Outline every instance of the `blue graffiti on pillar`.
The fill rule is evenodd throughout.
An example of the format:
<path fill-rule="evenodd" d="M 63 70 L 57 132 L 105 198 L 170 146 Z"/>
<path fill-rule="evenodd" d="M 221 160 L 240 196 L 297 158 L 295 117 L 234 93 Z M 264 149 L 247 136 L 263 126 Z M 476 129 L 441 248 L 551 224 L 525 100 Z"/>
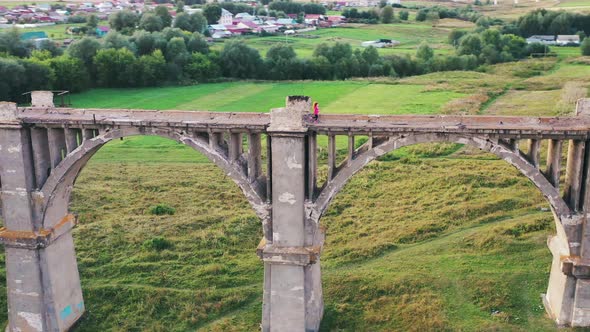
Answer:
<path fill-rule="evenodd" d="M 72 313 L 72 309 L 71 305 L 69 305 L 63 309 L 60 314 L 60 316 L 61 320 L 66 320 Z"/>
<path fill-rule="evenodd" d="M 84 303 L 82 300 L 81 302 L 77 304 L 77 307 L 80 312 L 82 312 L 84 309 Z"/>

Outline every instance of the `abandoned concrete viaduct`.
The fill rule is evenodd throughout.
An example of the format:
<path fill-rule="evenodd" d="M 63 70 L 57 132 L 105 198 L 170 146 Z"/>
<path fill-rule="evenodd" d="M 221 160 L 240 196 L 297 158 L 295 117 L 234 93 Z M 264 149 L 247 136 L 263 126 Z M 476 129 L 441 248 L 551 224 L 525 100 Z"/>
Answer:
<path fill-rule="evenodd" d="M 549 203 L 554 214 L 557 233 L 547 241 L 553 257 L 548 288 L 543 300 L 548 313 L 561 326 L 590 326 L 590 228 L 586 213 L 590 208 L 590 99 L 579 101 L 576 117 L 382 116 L 322 115 L 320 123 L 307 123 L 303 115 L 309 112 L 311 100 L 306 97 L 288 97 L 286 107 L 272 110 L 271 114 L 79 109 L 54 108 L 51 92 L 36 91 L 32 95 L 32 107 L 18 108 L 14 103 L 0 103 L 0 176 L 2 211 L 5 228 L 0 230 L 0 240 L 5 246 L 6 257 L 9 321 L 8 331 L 65 331 L 77 321 L 85 310 L 72 236 L 76 220 L 68 211 L 70 196 L 76 178 L 93 154 L 111 140 L 134 135 L 155 135 L 169 138 L 188 145 L 206 156 L 237 183 L 261 220 L 264 236 L 257 251 L 265 266 L 262 323 L 262 331 L 317 331 L 323 314 L 320 256 L 324 237 L 319 221 L 332 199 L 355 173 L 380 156 L 406 145 L 430 142 L 454 142 L 473 146 L 492 153 L 514 166 L 540 190 Z M 328 179 L 320 185 L 317 179 L 318 159 L 317 139 L 321 134 L 328 137 Z M 339 134 L 348 138 L 347 156 L 339 164 L 336 152 L 336 138 Z M 546 167 L 540 167 L 541 140 L 547 140 Z M 565 183 L 560 183 L 562 156 L 567 148 Z M 367 140 L 356 149 L 355 139 L 362 136 Z"/>

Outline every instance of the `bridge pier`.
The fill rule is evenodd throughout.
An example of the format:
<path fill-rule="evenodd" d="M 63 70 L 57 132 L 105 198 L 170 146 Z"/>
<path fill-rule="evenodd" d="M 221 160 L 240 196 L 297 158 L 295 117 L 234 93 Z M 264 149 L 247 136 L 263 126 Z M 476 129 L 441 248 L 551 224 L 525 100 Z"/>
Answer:
<path fill-rule="evenodd" d="M 303 126 L 303 114 L 308 113 L 311 108 L 311 100 L 307 97 L 294 96 L 287 99 L 287 108 L 275 109 L 271 111 L 271 122 L 268 132 L 271 138 L 272 170 L 272 239 L 264 239 L 257 252 L 265 264 L 264 301 L 262 330 L 287 332 L 318 331 L 323 311 L 323 303 L 319 257 L 323 241 L 323 234 L 317 226 L 308 224 L 305 205 L 306 201 L 307 154 L 306 145 L 307 128 Z"/>
<path fill-rule="evenodd" d="M 565 216 L 554 213 L 556 224 L 556 235 L 549 237 L 547 243 L 553 257 L 549 282 L 547 293 L 543 295 L 543 300 L 546 310 L 550 316 L 559 326 L 586 327 L 590 326 L 590 221 L 587 216 L 590 209 L 590 140 L 569 140 L 564 191 L 564 200 L 572 212 L 572 216 Z M 551 140 L 548 151 L 546 176 L 555 187 L 559 189 L 559 161 L 561 157 L 561 144 Z M 576 111 L 576 116 L 590 116 L 590 99 L 581 99 L 578 103 Z"/>
<path fill-rule="evenodd" d="M 3 124 L 0 128 L 0 182 L 4 228 L 0 229 L 0 241 L 4 244 L 6 257 L 6 271 L 8 296 L 9 320 L 7 331 L 66 331 L 82 315 L 84 308 L 71 230 L 75 223 L 73 216 L 67 215 L 50 229 L 43 229 L 41 208 L 43 196 L 38 189 L 37 181 L 45 175 L 35 174 L 33 139 L 30 131 L 18 122 L 16 105 L 11 103 L 0 103 L 0 119 Z"/>

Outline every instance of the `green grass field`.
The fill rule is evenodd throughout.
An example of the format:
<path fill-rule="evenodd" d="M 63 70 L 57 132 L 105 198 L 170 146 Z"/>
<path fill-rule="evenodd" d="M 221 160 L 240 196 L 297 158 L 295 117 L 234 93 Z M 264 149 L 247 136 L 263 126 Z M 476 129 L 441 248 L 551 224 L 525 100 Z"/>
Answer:
<path fill-rule="evenodd" d="M 19 28 L 20 33 L 28 32 L 43 31 L 47 34 L 49 38 L 53 40 L 74 39 L 78 39 L 84 37 L 84 35 L 75 35 L 67 34 L 65 30 L 69 27 L 85 26 L 85 23 L 73 23 L 71 24 L 59 24 L 48 26 L 32 28 Z M 98 25 L 104 25 L 108 26 L 108 22 L 104 21 L 100 21 Z"/>
<path fill-rule="evenodd" d="M 590 4 L 588 1 L 584 0 L 564 0 L 559 3 L 558 7 L 564 8 L 565 9 L 575 7 L 581 9 L 585 8 L 586 9 L 590 9 Z"/>
<path fill-rule="evenodd" d="M 440 107 L 450 100 L 464 96 L 461 92 L 428 91 L 424 85 L 405 85 L 372 83 L 351 81 L 352 82 L 306 82 L 284 83 L 247 83 L 241 82 L 206 84 L 191 86 L 142 89 L 96 89 L 72 96 L 73 107 L 87 107 L 110 108 L 122 105 L 127 108 L 194 110 L 228 111 L 235 112 L 269 112 L 271 108 L 283 107 L 286 95 L 308 95 L 320 103 L 322 112 L 329 113 L 394 114 L 428 114 L 438 112 Z"/>
<path fill-rule="evenodd" d="M 453 51 L 452 47 L 447 44 L 446 40 L 451 28 L 447 27 L 433 27 L 430 22 L 422 22 L 408 21 L 403 23 L 389 24 L 348 24 L 342 27 L 320 29 L 302 34 L 313 38 L 307 38 L 290 36 L 248 37 L 243 38 L 249 45 L 259 50 L 263 56 L 273 45 L 287 43 L 295 49 L 298 56 L 306 58 L 311 57 L 316 46 L 322 43 L 333 43 L 337 42 L 348 43 L 355 49 L 361 48 L 361 42 L 384 38 L 398 40 L 401 44 L 392 48 L 386 48 L 378 50 L 381 55 L 415 53 L 416 48 L 422 41 L 426 41 L 434 49 L 436 54 L 446 54 Z M 212 49 L 222 49 L 224 43 L 216 43 Z"/>

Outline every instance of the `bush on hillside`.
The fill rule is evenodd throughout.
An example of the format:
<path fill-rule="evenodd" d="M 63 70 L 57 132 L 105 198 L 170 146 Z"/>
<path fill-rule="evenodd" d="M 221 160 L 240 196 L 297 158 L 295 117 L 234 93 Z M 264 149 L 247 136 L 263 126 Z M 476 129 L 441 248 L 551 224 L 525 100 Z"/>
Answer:
<path fill-rule="evenodd" d="M 585 38 L 581 45 L 581 54 L 585 56 L 590 56 L 590 38 Z"/>
<path fill-rule="evenodd" d="M 146 240 L 142 243 L 142 248 L 146 249 L 147 250 L 152 250 L 161 251 L 167 249 L 172 248 L 172 242 L 171 242 L 163 237 L 155 237 L 150 239 Z"/>
<path fill-rule="evenodd" d="M 399 19 L 403 21 L 408 20 L 409 16 L 409 12 L 404 10 L 399 12 Z"/>
<path fill-rule="evenodd" d="M 150 214 L 155 215 L 174 215 L 176 211 L 174 208 L 169 206 L 165 204 L 159 204 L 150 208 Z"/>

